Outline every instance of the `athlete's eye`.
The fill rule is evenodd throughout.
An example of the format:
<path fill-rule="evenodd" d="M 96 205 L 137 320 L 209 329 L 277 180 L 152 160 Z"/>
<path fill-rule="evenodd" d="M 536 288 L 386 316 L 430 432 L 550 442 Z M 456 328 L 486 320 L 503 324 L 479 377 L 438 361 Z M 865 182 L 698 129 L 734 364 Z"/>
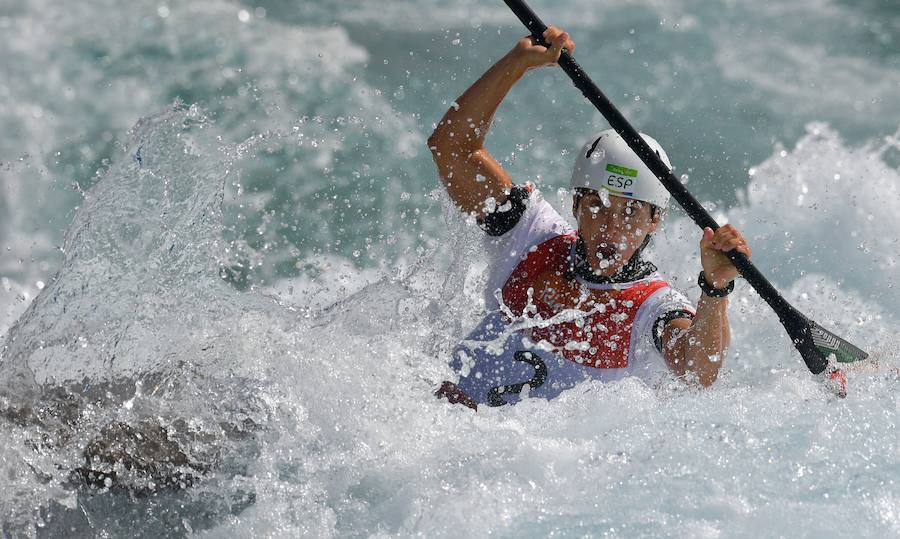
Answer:
<path fill-rule="evenodd" d="M 629 201 L 625 206 L 623 210 L 623 216 L 629 217 L 635 215 L 642 207 L 641 203 L 637 201 Z"/>
<path fill-rule="evenodd" d="M 587 201 L 589 211 L 595 215 L 599 213 L 604 210 L 604 204 L 600 199 L 596 198 L 592 198 Z"/>

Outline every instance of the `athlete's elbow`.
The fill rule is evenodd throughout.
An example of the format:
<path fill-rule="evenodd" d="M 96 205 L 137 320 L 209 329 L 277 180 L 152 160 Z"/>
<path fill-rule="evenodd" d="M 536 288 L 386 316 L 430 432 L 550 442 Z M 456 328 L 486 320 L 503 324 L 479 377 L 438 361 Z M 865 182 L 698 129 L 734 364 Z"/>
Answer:
<path fill-rule="evenodd" d="M 435 156 L 452 154 L 457 155 L 467 155 L 477 150 L 481 147 L 476 139 L 465 134 L 461 135 L 457 133 L 448 125 L 439 124 L 434 130 L 427 140 L 427 145 L 429 149 Z"/>
<path fill-rule="evenodd" d="M 696 370 L 697 380 L 700 386 L 704 388 L 709 388 L 717 381 L 721 366 L 721 361 L 712 362 L 712 361 L 701 368 Z"/>
<path fill-rule="evenodd" d="M 442 141 L 437 132 L 436 129 L 429 137 L 426 143 L 429 149 L 433 153 L 438 152 L 442 144 Z"/>
<path fill-rule="evenodd" d="M 453 156 L 457 154 L 449 143 L 442 137 L 429 138 L 427 144 L 432 156 L 433 160 L 439 165 L 452 162 Z"/>
<path fill-rule="evenodd" d="M 432 153 L 440 152 L 445 150 L 452 146 L 454 143 L 455 134 L 449 128 L 449 126 L 439 122 L 427 140 L 427 144 Z"/>
<path fill-rule="evenodd" d="M 718 370 L 713 371 L 715 372 L 709 373 L 699 373 L 698 378 L 698 382 L 700 386 L 704 388 L 708 388 L 712 386 L 716 381 L 718 377 Z"/>

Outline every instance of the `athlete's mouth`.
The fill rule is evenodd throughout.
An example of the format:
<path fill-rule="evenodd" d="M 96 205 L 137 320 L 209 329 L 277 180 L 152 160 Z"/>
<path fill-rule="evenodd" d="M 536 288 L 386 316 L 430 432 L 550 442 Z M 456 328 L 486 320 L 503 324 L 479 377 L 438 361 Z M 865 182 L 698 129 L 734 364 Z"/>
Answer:
<path fill-rule="evenodd" d="M 596 255 L 598 259 L 600 269 L 604 270 L 614 265 L 621 259 L 621 255 L 614 245 L 607 243 L 602 243 L 596 250 Z"/>
<path fill-rule="evenodd" d="M 602 260 L 613 260 L 618 253 L 618 251 L 615 246 L 609 243 L 601 243 L 597 248 L 597 256 Z"/>

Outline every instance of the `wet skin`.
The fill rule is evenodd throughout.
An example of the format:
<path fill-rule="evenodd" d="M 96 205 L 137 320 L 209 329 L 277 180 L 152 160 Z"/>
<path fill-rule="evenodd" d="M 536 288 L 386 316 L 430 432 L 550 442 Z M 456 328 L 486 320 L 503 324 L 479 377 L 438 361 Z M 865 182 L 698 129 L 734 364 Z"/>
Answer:
<path fill-rule="evenodd" d="M 576 195 L 573 201 L 573 213 L 577 221 L 580 234 L 584 241 L 590 264 L 594 272 L 603 276 L 612 276 L 629 260 L 644 240 L 646 235 L 656 230 L 660 217 L 659 213 L 653 214 L 650 204 L 613 195 L 607 195 L 592 191 L 580 196 Z"/>
<path fill-rule="evenodd" d="M 562 48 L 574 51 L 575 45 L 567 33 L 555 27 L 549 27 L 543 36 L 549 47 L 540 46 L 529 35 L 519 39 L 513 49 L 499 60 L 457 99 L 438 124 L 428 140 L 428 145 L 448 194 L 462 211 L 478 217 L 486 215 L 489 200 L 497 204 L 503 204 L 513 184 L 510 176 L 484 146 L 496 110 L 509 91 L 527 71 L 544 66 L 556 66 Z M 574 199 L 573 212 L 584 240 L 591 267 L 601 275 L 612 276 L 629 260 L 646 236 L 658 227 L 659 215 L 652 213 L 649 204 L 612 196 L 604 203 L 600 193 Z M 717 379 L 730 339 L 726 297 L 711 297 L 704 294 L 699 298 L 694 319 L 678 318 L 669 322 L 663 332 L 663 355 L 671 370 L 680 377 L 690 372 L 702 386 L 709 386 Z M 746 241 L 733 226 L 727 225 L 715 231 L 706 228 L 700 242 L 700 263 L 707 282 L 721 289 L 737 276 L 737 271 L 724 253 L 735 248 L 749 257 L 751 253 Z"/>

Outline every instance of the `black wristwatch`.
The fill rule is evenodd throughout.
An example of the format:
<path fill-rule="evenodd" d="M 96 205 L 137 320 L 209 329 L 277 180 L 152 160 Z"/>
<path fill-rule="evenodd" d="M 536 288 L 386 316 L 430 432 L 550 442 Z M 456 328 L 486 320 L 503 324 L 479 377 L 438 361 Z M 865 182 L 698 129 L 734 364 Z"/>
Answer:
<path fill-rule="evenodd" d="M 730 281 L 726 287 L 722 288 L 716 288 L 705 279 L 704 271 L 701 270 L 698 276 L 697 282 L 703 293 L 704 294 L 711 297 L 724 297 L 731 293 L 734 289 L 734 280 Z"/>

